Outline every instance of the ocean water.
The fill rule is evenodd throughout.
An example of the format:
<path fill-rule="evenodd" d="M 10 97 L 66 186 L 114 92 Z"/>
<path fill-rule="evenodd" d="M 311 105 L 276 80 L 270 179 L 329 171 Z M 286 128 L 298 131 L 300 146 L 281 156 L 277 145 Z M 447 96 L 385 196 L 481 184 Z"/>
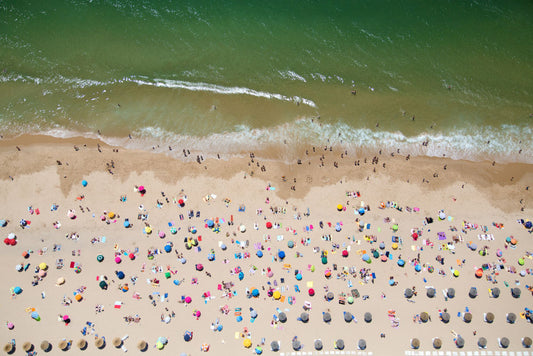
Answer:
<path fill-rule="evenodd" d="M 489 160 L 533 163 L 533 2 L 527 0 L 505 1 L 421 1 L 409 0 L 347 1 L 267 1 L 75 0 L 20 1 L 2 0 L 0 4 L 0 132 L 5 138 L 31 132 L 63 137 L 79 135 L 97 137 L 116 146 L 167 151 L 171 145 L 178 156 L 184 147 L 210 154 L 236 154 L 251 150 L 276 152 L 274 158 L 293 159 L 303 147 L 329 145 L 352 151 L 377 148 L 400 149 L 405 153 L 473 160 Z"/>

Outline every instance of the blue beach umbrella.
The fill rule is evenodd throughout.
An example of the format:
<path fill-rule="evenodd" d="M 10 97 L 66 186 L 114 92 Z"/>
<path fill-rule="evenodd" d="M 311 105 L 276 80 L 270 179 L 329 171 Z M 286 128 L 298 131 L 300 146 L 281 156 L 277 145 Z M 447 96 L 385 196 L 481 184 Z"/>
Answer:
<path fill-rule="evenodd" d="M 179 286 L 180 282 L 180 281 L 176 279 L 173 281 L 174 285 Z"/>
<path fill-rule="evenodd" d="M 116 272 L 117 277 L 120 279 L 124 279 L 125 275 L 124 272 L 120 271 Z"/>
<path fill-rule="evenodd" d="M 418 263 L 415 267 L 415 271 L 418 272 L 422 271 L 421 270 L 421 265 L 419 264 Z"/>
<path fill-rule="evenodd" d="M 284 251 L 280 251 L 278 252 L 278 256 L 280 259 L 284 259 L 285 257 L 285 253 Z"/>
<path fill-rule="evenodd" d="M 219 324 L 217 328 L 218 331 L 222 331 L 223 329 L 223 328 L 222 324 Z"/>
<path fill-rule="evenodd" d="M 164 247 L 165 252 L 170 253 L 172 250 L 172 246 L 171 248 L 170 244 L 166 244 Z"/>
<path fill-rule="evenodd" d="M 390 286 L 394 285 L 395 282 L 394 279 L 389 279 L 389 284 Z"/>
<path fill-rule="evenodd" d="M 184 335 L 184 340 L 187 342 L 191 340 L 192 338 L 192 333 L 190 331 L 186 331 Z"/>
<path fill-rule="evenodd" d="M 399 265 L 397 266 L 404 267 L 405 265 L 405 261 L 403 259 L 399 259 L 397 263 Z"/>
<path fill-rule="evenodd" d="M 228 247 L 224 244 L 223 243 L 220 247 L 224 252 L 227 248 Z"/>
<path fill-rule="evenodd" d="M 368 261 L 370 257 L 369 256 L 368 254 L 363 254 L 362 259 L 364 261 Z"/>
<path fill-rule="evenodd" d="M 259 249 L 256 253 L 257 257 L 261 258 L 262 256 L 263 258 L 263 252 L 260 250 Z"/>
<path fill-rule="evenodd" d="M 210 261 L 214 261 L 215 259 L 215 255 L 211 253 L 209 254 L 208 255 L 208 260 Z"/>
<path fill-rule="evenodd" d="M 360 208 L 358 211 L 360 215 L 364 215 L 365 211 L 365 209 L 364 208 Z"/>
<path fill-rule="evenodd" d="M 211 228 L 214 226 L 214 221 L 212 220 L 208 220 L 207 222 L 207 226 Z"/>
<path fill-rule="evenodd" d="M 341 226 L 338 222 L 335 227 L 335 230 L 338 232 L 342 231 L 341 230 Z"/>
<path fill-rule="evenodd" d="M 296 278 L 299 282 L 302 278 L 302 276 L 299 272 L 296 276 Z"/>
<path fill-rule="evenodd" d="M 5 227 L 7 224 L 6 220 L 2 220 L 4 219 L 0 220 L 0 225 L 1 227 Z"/>
<path fill-rule="evenodd" d="M 531 221 L 527 221 L 528 222 L 525 222 L 524 226 L 526 226 L 524 227 L 528 229 L 532 228 L 533 224 Z"/>
<path fill-rule="evenodd" d="M 257 289 L 253 289 L 252 294 L 252 296 L 257 298 L 258 296 L 259 298 L 259 290 Z"/>
<path fill-rule="evenodd" d="M 242 281 L 244 277 L 244 273 L 241 271 L 238 276 L 239 280 L 241 280 Z"/>
<path fill-rule="evenodd" d="M 130 220 L 126 218 L 123 224 L 123 225 L 125 228 L 129 228 L 131 225 L 129 221 Z"/>
<path fill-rule="evenodd" d="M 241 322 L 243 319 L 244 318 L 240 315 L 238 316 L 237 316 L 236 320 L 237 322 Z"/>
<path fill-rule="evenodd" d="M 22 292 L 22 288 L 18 286 L 16 286 L 16 288 L 15 286 L 13 290 L 14 292 L 14 293 L 18 295 L 19 294 Z"/>
<path fill-rule="evenodd" d="M 83 187 L 86 187 L 88 183 L 87 180 L 82 180 L 81 184 L 82 184 Z"/>
<path fill-rule="evenodd" d="M 181 258 L 180 262 L 183 264 L 184 264 L 188 261 L 184 258 Z"/>
<path fill-rule="evenodd" d="M 289 240 L 287 245 L 288 245 L 289 248 L 293 248 L 294 246 L 294 241 L 290 240 Z"/>

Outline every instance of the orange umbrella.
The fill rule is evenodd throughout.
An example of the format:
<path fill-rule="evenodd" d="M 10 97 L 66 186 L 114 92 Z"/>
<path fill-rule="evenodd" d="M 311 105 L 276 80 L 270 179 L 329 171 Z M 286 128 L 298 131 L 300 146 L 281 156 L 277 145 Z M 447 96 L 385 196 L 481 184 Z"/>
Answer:
<path fill-rule="evenodd" d="M 483 270 L 480 268 L 476 270 L 475 275 L 477 278 L 481 278 L 483 275 Z"/>

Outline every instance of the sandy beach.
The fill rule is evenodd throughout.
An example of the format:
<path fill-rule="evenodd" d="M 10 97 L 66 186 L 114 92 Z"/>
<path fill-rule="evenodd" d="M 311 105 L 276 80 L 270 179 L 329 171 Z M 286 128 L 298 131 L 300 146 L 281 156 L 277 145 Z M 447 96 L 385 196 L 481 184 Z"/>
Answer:
<path fill-rule="evenodd" d="M 326 147 L 304 147 L 288 162 L 273 161 L 266 152 L 243 152 L 241 157 L 202 158 L 202 152 L 186 152 L 181 160 L 159 153 L 125 150 L 85 138 L 59 139 L 41 136 L 26 136 L 0 142 L 0 211 L 3 271 L 1 279 L 2 348 L 23 356 L 26 341 L 37 354 L 61 354 L 61 341 L 66 340 L 69 353 L 79 354 L 78 340 L 85 339 L 87 354 L 130 353 L 157 353 L 161 347 L 168 354 L 242 354 L 332 354 L 401 355 L 452 351 L 465 354 L 533 354 L 524 344 L 524 337 L 531 337 L 533 250 L 531 221 L 533 217 L 533 168 L 526 164 L 457 161 L 445 158 L 407 157 L 400 152 L 360 152 L 356 155 Z M 106 344 L 99 350 L 94 342 L 104 336 Z M 41 349 L 43 340 L 52 344 L 47 353 Z M 477 346 L 481 337 L 486 338 L 486 350 Z M 420 340 L 417 351 L 410 346 L 413 338 Z M 434 349 L 434 337 L 442 341 L 440 350 Z M 315 350 L 316 339 L 322 342 L 323 350 Z M 495 317 L 491 323 L 484 320 L 489 312 Z M 139 350 L 139 342 L 146 341 L 146 350 Z M 279 342 L 279 351 L 272 351 L 272 343 Z M 332 321 L 324 322 L 324 313 L 329 313 Z M 426 295 L 434 287 L 434 297 Z"/>

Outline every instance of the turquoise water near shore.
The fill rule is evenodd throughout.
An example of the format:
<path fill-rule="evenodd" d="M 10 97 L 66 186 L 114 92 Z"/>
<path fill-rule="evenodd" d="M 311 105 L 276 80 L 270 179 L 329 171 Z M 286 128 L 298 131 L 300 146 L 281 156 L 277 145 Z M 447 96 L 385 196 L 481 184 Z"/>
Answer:
<path fill-rule="evenodd" d="M 99 129 L 105 142 L 125 147 L 166 150 L 169 146 L 226 154 L 277 147 L 284 143 L 294 148 L 311 145 L 334 144 L 350 151 L 365 148 L 401 149 L 403 153 L 477 160 L 533 162 L 533 42 L 532 1 L 336 1 L 271 1 L 267 2 L 207 1 L 111 1 L 53 0 L 44 2 L 0 1 L 0 131 L 5 137 L 26 133 L 42 133 L 62 137 L 81 135 L 95 137 Z M 279 157 L 288 158 L 286 149 Z"/>

